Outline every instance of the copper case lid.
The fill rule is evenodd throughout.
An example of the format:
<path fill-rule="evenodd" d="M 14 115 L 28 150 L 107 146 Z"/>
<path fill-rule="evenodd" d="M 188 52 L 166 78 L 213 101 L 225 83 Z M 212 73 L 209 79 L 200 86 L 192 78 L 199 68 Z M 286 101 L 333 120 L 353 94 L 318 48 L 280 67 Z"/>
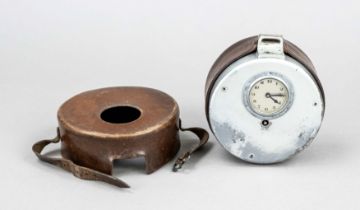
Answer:
<path fill-rule="evenodd" d="M 190 157 L 190 155 L 207 142 L 209 136 L 206 130 L 195 127 L 182 129 L 179 117 L 179 108 L 175 100 L 168 95 L 155 89 L 140 87 L 111 87 L 84 92 L 69 99 L 58 109 L 58 118 L 59 126 L 57 136 L 53 139 L 40 141 L 34 144 L 32 149 L 39 159 L 62 168 L 73 173 L 77 177 L 89 180 L 98 180 L 124 188 L 129 187 L 126 183 L 112 175 L 113 161 L 117 159 L 128 159 L 142 156 L 145 160 L 146 173 L 152 173 L 171 160 L 176 154 L 180 148 L 179 131 L 191 131 L 200 139 L 199 143 L 177 158 L 172 171 L 178 171 Z M 57 143 L 61 141 L 61 150 L 62 158 L 54 158 L 41 154 L 44 147 L 50 143 Z"/>
<path fill-rule="evenodd" d="M 178 150 L 180 145 L 177 130 L 177 124 L 179 116 L 179 109 L 175 100 L 168 95 L 160 91 L 148 88 L 136 87 L 113 87 L 88 91 L 75 96 L 64 103 L 60 108 L 58 112 L 58 116 L 60 131 L 62 142 L 62 155 L 69 158 L 78 164 L 109 174 L 112 172 L 112 162 L 116 159 L 127 159 L 142 156 L 144 156 L 147 174 L 153 172 L 169 161 L 175 155 Z M 109 111 L 111 120 L 122 120 L 117 118 L 124 118 L 133 117 L 132 121 L 128 122 L 108 122 L 101 116 L 107 111 Z M 136 116 L 127 116 L 131 110 L 134 112 L 141 112 Z M 111 113 L 111 109 L 115 110 Z"/>

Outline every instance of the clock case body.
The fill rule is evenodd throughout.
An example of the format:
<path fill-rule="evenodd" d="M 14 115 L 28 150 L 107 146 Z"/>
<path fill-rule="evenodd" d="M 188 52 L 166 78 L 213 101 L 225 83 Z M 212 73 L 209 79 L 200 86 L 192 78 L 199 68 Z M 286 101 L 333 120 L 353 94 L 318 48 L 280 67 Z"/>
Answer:
<path fill-rule="evenodd" d="M 286 151 L 276 151 L 276 150 L 264 152 L 261 147 L 257 148 L 253 147 L 247 148 L 235 144 L 247 144 L 247 133 L 229 123 L 220 122 L 220 125 L 212 115 L 214 112 L 221 113 L 227 109 L 226 105 L 220 108 L 212 106 L 212 103 L 223 100 L 213 92 L 219 91 L 219 83 L 227 79 L 232 72 L 228 68 L 235 68 L 236 63 L 240 63 L 252 62 L 258 60 L 258 46 L 259 36 L 253 36 L 239 41 L 228 48 L 219 56 L 209 71 L 206 82 L 205 91 L 205 102 L 206 116 L 211 129 L 216 138 L 221 145 L 232 154 L 237 157 L 248 162 L 259 164 L 268 164 L 280 162 L 288 159 L 309 145 L 319 130 L 324 115 L 325 107 L 325 96 L 323 88 L 317 74 L 314 66 L 308 56 L 297 46 L 281 37 L 283 54 L 286 58 L 284 62 L 289 62 L 289 65 L 296 65 L 308 74 L 310 78 L 316 87 L 315 91 L 318 96 L 318 102 L 313 104 L 318 106 L 317 117 L 317 121 L 306 130 L 302 124 L 294 125 L 300 129 L 295 129 L 299 133 L 288 134 L 295 136 L 296 145 Z M 246 121 L 241 115 L 235 116 L 239 113 L 233 112 L 234 118 L 238 118 L 239 122 Z M 304 124 L 312 121 L 311 116 Z M 243 97 L 243 94 L 239 94 L 233 97 Z M 259 129 L 259 135 L 264 131 L 264 129 Z M 275 135 L 275 139 L 271 139 L 273 142 L 278 140 Z M 293 132 L 294 129 L 289 129 L 289 132 Z M 228 129 L 221 129 L 226 126 Z M 216 130 L 221 127 L 220 131 Z M 259 123 L 262 121 L 259 118 Z M 256 135 L 251 137 L 256 138 Z M 270 125 L 269 130 L 272 129 Z M 224 87 L 223 91 L 226 91 Z M 245 124 L 248 122 L 242 122 Z"/>

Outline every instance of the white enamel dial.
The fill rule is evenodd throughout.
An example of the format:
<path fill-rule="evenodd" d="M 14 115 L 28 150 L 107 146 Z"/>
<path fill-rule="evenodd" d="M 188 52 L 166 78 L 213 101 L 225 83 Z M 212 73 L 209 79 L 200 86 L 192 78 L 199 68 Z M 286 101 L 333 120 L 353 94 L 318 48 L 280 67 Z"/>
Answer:
<path fill-rule="evenodd" d="M 280 80 L 274 77 L 265 77 L 255 82 L 250 88 L 248 99 L 250 100 L 248 102 L 252 111 L 259 115 L 264 116 L 271 116 L 282 112 L 287 106 L 289 99 L 289 91 L 286 85 Z"/>

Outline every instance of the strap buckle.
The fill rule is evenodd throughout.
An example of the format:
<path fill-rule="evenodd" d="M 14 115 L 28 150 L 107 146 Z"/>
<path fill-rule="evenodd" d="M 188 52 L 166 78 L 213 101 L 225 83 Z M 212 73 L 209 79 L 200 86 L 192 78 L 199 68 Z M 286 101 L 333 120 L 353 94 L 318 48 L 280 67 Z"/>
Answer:
<path fill-rule="evenodd" d="M 174 162 L 173 169 L 171 169 L 175 172 L 176 172 L 181 169 L 183 165 L 186 161 L 190 159 L 191 155 L 190 156 L 190 152 L 185 153 L 182 157 L 180 157 L 178 158 L 175 163 Z"/>

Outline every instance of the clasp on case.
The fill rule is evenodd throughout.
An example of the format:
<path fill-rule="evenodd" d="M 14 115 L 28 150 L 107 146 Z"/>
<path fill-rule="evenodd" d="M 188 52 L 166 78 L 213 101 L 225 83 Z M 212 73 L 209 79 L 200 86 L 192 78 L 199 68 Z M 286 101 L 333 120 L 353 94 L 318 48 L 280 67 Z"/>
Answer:
<path fill-rule="evenodd" d="M 259 37 L 257 45 L 257 50 L 258 58 L 277 58 L 284 59 L 285 57 L 284 53 L 283 40 L 282 36 L 278 35 L 259 35 Z"/>

